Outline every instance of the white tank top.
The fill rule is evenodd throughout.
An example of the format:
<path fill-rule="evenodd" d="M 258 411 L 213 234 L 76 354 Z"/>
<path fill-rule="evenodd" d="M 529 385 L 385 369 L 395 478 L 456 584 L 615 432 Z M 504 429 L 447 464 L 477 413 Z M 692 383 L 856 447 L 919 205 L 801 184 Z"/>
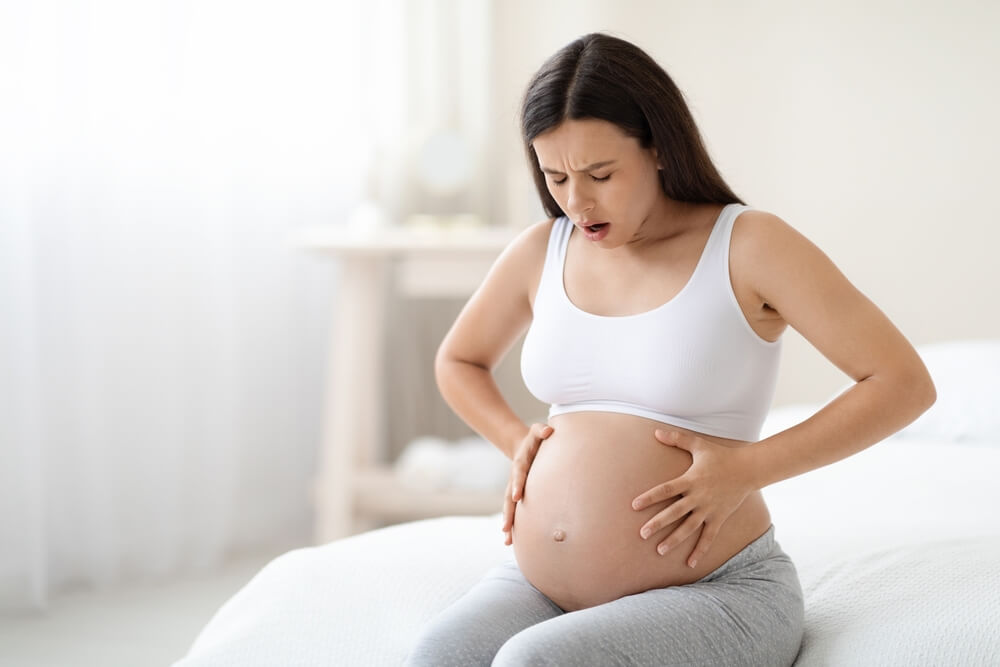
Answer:
<path fill-rule="evenodd" d="M 550 404 L 549 416 L 578 411 L 606 411 L 633 414 L 709 435 L 756 442 L 774 394 L 782 340 L 767 342 L 753 331 L 738 305 L 729 277 L 729 249 L 735 217 L 750 207 L 731 203 L 721 211 L 691 278 L 676 296 L 657 308 L 630 316 L 600 316 L 582 310 L 571 302 L 564 288 L 563 277 L 568 242 L 574 226 L 565 216 L 554 220 L 534 305 L 533 320 L 522 347 L 521 370 L 526 387 L 537 399 Z"/>

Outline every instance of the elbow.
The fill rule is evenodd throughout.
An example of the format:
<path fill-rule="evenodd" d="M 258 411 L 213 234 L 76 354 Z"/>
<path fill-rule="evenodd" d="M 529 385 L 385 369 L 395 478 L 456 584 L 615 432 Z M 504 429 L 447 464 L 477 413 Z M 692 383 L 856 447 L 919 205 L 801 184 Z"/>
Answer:
<path fill-rule="evenodd" d="M 493 366 L 468 355 L 463 350 L 454 345 L 449 345 L 449 340 L 447 336 L 438 347 L 434 360 L 434 373 L 435 381 L 439 391 L 446 401 L 450 403 L 449 397 L 463 390 L 471 377 L 470 372 L 481 370 L 488 374 L 492 374 Z"/>
<path fill-rule="evenodd" d="M 435 355 L 434 364 L 434 375 L 436 384 L 440 393 L 447 398 L 447 394 L 449 387 L 453 385 L 456 371 L 464 363 L 462 359 L 455 355 L 453 351 L 449 349 L 446 339 L 439 347 Z"/>
<path fill-rule="evenodd" d="M 909 388 L 916 413 L 914 419 L 926 412 L 937 401 L 937 392 L 933 379 L 925 366 L 921 362 L 918 369 L 915 370 L 910 379 L 906 384 Z"/>
<path fill-rule="evenodd" d="M 924 402 L 921 412 L 922 413 L 929 409 L 937 401 L 937 393 L 935 385 L 930 375 L 928 373 L 923 394 Z"/>
<path fill-rule="evenodd" d="M 443 393 L 448 373 L 449 366 L 452 359 L 447 353 L 445 343 L 443 342 L 439 346 L 436 353 L 434 361 L 434 371 L 435 381 L 439 391 Z"/>

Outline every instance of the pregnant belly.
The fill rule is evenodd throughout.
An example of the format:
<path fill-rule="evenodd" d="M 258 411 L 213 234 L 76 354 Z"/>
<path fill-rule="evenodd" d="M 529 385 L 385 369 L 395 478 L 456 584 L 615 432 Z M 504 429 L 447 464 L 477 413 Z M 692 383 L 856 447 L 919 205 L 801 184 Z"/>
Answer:
<path fill-rule="evenodd" d="M 767 530 L 771 520 L 759 490 L 752 493 L 723 526 L 711 548 L 692 569 L 685 564 L 700 535 L 700 530 L 663 556 L 655 548 L 680 521 L 642 540 L 639 531 L 646 521 L 677 499 L 670 499 L 637 511 L 630 504 L 637 495 L 660 483 L 682 475 L 692 463 L 688 452 L 657 442 L 652 433 L 665 424 L 641 417 L 607 412 L 578 412 L 555 416 L 549 422 L 555 432 L 542 443 L 526 481 L 523 496 L 517 506 L 512 534 L 515 556 L 522 573 L 537 588 L 566 611 L 581 609 L 654 588 L 690 583 L 712 572 Z M 740 447 L 746 443 L 703 436 L 721 444 Z"/>

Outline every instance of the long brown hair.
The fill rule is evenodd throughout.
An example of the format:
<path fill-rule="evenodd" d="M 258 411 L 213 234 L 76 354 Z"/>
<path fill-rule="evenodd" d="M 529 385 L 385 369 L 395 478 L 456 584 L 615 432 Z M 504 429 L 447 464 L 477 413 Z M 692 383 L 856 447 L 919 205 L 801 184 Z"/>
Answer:
<path fill-rule="evenodd" d="M 727 185 L 712 162 L 681 92 L 666 71 L 641 49 L 622 39 L 600 33 L 591 33 L 575 40 L 551 56 L 533 76 L 524 95 L 521 110 L 522 136 L 538 193 L 547 214 L 556 218 L 565 214 L 549 192 L 532 144 L 533 139 L 568 119 L 598 119 L 611 122 L 638 140 L 643 148 L 655 147 L 662 167 L 658 172 L 662 190 L 671 199 L 688 202 L 725 204 L 742 202 Z"/>

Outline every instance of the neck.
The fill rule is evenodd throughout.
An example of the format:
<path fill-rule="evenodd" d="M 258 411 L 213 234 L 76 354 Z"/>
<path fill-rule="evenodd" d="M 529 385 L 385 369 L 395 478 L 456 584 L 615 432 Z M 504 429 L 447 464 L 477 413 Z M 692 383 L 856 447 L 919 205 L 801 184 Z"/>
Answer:
<path fill-rule="evenodd" d="M 699 205 L 670 199 L 663 195 L 660 202 L 640 224 L 636 233 L 627 245 L 631 250 L 640 252 L 663 241 L 668 240 L 684 233 L 697 223 L 697 217 L 696 212 Z"/>

